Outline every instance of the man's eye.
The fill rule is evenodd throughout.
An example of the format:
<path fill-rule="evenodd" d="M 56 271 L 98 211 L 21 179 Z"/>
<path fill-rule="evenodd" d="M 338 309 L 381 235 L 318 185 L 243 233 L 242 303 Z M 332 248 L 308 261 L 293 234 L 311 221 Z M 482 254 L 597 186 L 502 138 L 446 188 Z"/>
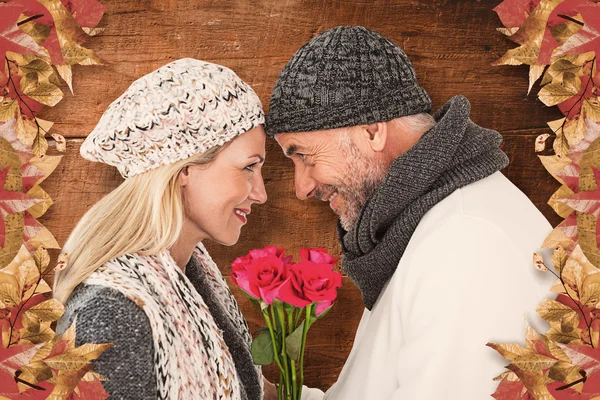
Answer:
<path fill-rule="evenodd" d="M 297 153 L 297 154 L 301 161 L 304 161 L 306 157 L 306 155 L 301 153 Z"/>

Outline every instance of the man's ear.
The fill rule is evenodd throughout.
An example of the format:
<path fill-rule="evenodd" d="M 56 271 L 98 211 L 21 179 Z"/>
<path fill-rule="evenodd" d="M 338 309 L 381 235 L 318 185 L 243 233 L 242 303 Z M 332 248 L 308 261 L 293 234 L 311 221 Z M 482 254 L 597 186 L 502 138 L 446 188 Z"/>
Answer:
<path fill-rule="evenodd" d="M 376 152 L 384 151 L 388 136 L 387 124 L 383 122 L 376 123 L 365 126 L 366 132 L 369 134 L 367 142 L 371 149 Z"/>

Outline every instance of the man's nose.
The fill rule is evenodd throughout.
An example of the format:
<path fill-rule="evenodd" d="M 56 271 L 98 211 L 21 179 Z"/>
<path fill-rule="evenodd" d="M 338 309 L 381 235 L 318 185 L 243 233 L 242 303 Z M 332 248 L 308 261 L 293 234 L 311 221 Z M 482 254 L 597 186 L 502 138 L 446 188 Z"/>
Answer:
<path fill-rule="evenodd" d="M 296 196 L 301 200 L 305 200 L 308 198 L 313 196 L 316 186 L 316 182 L 310 175 L 306 167 L 302 166 L 300 167 L 296 167 L 295 172 L 295 182 Z"/>

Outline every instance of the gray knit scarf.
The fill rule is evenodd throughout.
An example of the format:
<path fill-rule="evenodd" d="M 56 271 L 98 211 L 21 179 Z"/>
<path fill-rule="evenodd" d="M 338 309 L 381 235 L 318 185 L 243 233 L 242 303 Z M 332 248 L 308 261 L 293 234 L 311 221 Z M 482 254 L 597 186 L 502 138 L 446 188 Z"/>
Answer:
<path fill-rule="evenodd" d="M 217 325 L 222 331 L 224 340 L 228 347 L 235 364 L 236 370 L 241 382 L 241 394 L 243 400 L 261 400 L 263 395 L 262 386 L 262 376 L 254 364 L 248 344 L 239 328 L 232 321 L 227 311 L 214 294 L 211 284 L 202 265 L 198 265 L 197 261 L 192 257 L 186 267 L 186 275 L 190 281 L 201 295 Z"/>
<path fill-rule="evenodd" d="M 365 307 L 371 311 L 385 285 L 393 275 L 415 229 L 426 212 L 457 189 L 484 178 L 508 166 L 508 157 L 498 148 L 503 138 L 498 132 L 480 127 L 470 120 L 470 104 L 464 96 L 455 96 L 434 114 L 436 126 L 424 134 L 416 144 L 392 163 L 385 178 L 361 210 L 358 220 L 351 230 L 346 232 L 338 222 L 338 233 L 343 252 L 342 269 L 360 289 Z"/>

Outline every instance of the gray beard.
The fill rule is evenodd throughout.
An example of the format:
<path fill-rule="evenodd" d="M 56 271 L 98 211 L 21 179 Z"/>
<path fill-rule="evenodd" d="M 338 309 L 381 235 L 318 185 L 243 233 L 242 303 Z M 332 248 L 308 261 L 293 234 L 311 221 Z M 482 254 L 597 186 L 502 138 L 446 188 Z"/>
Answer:
<path fill-rule="evenodd" d="M 387 173 L 387 169 L 382 161 L 374 159 L 370 159 L 363 155 L 355 144 L 347 136 L 340 139 L 340 148 L 346 162 L 345 167 L 345 173 L 342 181 L 344 184 L 337 187 L 338 193 L 344 200 L 346 206 L 344 211 L 340 216 L 340 224 L 346 231 L 350 231 L 356 223 L 360 215 L 362 209 L 369 199 L 379 186 Z"/>

